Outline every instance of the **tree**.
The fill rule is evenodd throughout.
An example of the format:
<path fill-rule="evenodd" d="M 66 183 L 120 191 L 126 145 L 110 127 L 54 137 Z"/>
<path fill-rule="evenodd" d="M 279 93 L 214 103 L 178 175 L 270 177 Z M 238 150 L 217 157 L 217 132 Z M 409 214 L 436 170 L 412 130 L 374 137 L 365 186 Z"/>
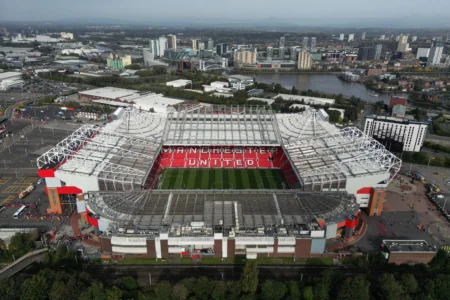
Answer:
<path fill-rule="evenodd" d="M 300 299 L 302 294 L 301 295 L 300 285 L 295 281 L 289 281 L 287 285 L 288 289 L 288 293 L 290 297 L 290 299 Z"/>
<path fill-rule="evenodd" d="M 133 277 L 129 276 L 119 278 L 116 282 L 116 284 L 122 288 L 127 290 L 130 291 L 136 290 L 138 287 L 138 285 L 136 281 Z"/>
<path fill-rule="evenodd" d="M 291 94 L 292 93 L 294 95 L 298 95 L 298 91 L 294 85 L 292 88 Z"/>
<path fill-rule="evenodd" d="M 402 297 L 403 291 L 401 287 L 395 279 L 394 275 L 386 273 L 380 277 L 379 281 L 379 285 L 378 294 L 380 299 L 393 300 L 398 300 L 402 299 Z"/>
<path fill-rule="evenodd" d="M 43 273 L 42 271 L 30 278 L 25 280 L 21 286 L 21 299 L 27 300 L 30 299 L 46 299 L 49 293 L 52 281 L 52 278 L 49 278 L 49 276 L 45 276 L 48 274 L 40 274 Z"/>
<path fill-rule="evenodd" d="M 14 255 L 15 255 L 16 259 L 32 250 L 34 248 L 34 244 L 31 240 L 29 234 L 25 233 L 16 233 L 11 239 L 9 246 L 9 252 Z"/>
<path fill-rule="evenodd" d="M 439 275 L 438 278 L 434 279 L 434 288 L 435 286 L 434 293 L 435 299 L 448 299 L 448 298 L 450 294 L 450 276 L 446 275 Z"/>
<path fill-rule="evenodd" d="M 123 291 L 119 288 L 116 286 L 112 286 L 112 288 L 108 289 L 106 295 L 107 293 L 107 299 L 110 300 L 122 300 L 124 295 Z"/>
<path fill-rule="evenodd" d="M 178 300 L 183 300 L 187 299 L 188 293 L 188 292 L 185 286 L 181 283 L 178 283 L 174 285 L 173 290 L 173 297 Z"/>
<path fill-rule="evenodd" d="M 306 300 L 314 300 L 314 295 L 313 288 L 310 286 L 308 286 L 304 288 L 303 292 L 302 296 L 303 294 L 303 299 Z"/>
<path fill-rule="evenodd" d="M 370 300 L 370 289 L 369 291 L 370 283 L 363 277 L 360 276 L 355 278 L 349 278 L 345 279 L 343 283 L 339 288 L 337 292 L 337 300 L 357 299 L 360 300 Z"/>
<path fill-rule="evenodd" d="M 133 63 L 133 64 L 128 65 L 123 68 L 125 69 L 136 70 L 140 70 L 141 68 L 139 64 L 137 64 Z"/>
<path fill-rule="evenodd" d="M 404 293 L 408 293 L 411 295 L 416 294 L 418 291 L 418 287 L 419 289 L 418 283 L 414 275 L 410 274 L 403 274 L 400 281 L 404 291 L 406 292 Z"/>
<path fill-rule="evenodd" d="M 269 300 L 274 300 L 283 299 L 287 291 L 286 285 L 282 282 L 278 281 L 268 280 L 263 283 L 261 291 L 261 295 L 262 299 Z"/>
<path fill-rule="evenodd" d="M 156 285 L 155 290 L 155 291 L 157 299 L 165 300 L 167 299 L 171 299 L 173 294 L 173 288 L 170 282 L 166 281 L 161 281 Z"/>
<path fill-rule="evenodd" d="M 3 297 L 3 299 L 20 299 L 20 296 L 21 288 L 19 284 L 15 279 L 11 278 L 5 278 L 0 280 L 0 285 L 1 297 Z"/>
<path fill-rule="evenodd" d="M 86 289 L 85 290 L 84 289 L 78 299 L 81 300 L 105 300 L 107 299 L 107 295 L 104 288 L 103 284 L 99 282 L 95 281 Z"/>
<path fill-rule="evenodd" d="M 242 292 L 250 294 L 255 294 L 258 286 L 258 277 L 259 271 L 257 267 L 257 263 L 254 261 L 247 261 L 242 272 L 241 276 L 240 281 L 239 281 Z"/>

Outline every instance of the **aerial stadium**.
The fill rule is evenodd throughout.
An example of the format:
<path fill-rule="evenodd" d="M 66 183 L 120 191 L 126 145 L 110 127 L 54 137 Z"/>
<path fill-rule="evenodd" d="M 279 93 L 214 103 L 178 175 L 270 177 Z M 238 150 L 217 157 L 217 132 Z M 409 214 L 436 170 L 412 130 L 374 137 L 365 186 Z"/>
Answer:
<path fill-rule="evenodd" d="M 92 125 L 83 126 L 38 158 L 39 176 L 45 178 L 49 202 L 49 213 L 61 214 L 71 201 L 75 204 L 82 220 L 96 227 L 103 252 L 107 254 L 159 258 L 169 258 L 175 256 L 230 258 L 241 255 L 249 259 L 259 257 L 290 257 L 303 258 L 324 252 L 327 241 L 338 236 L 351 237 L 355 228 L 361 224 L 359 214 L 362 209 L 369 215 L 381 214 L 386 186 L 401 168 L 401 161 L 375 140 L 353 127 L 339 129 L 328 122 L 328 116 L 324 110 L 310 110 L 294 114 L 277 114 L 265 106 L 239 106 L 183 105 L 175 107 L 167 113 L 155 113 L 132 108 L 119 108 L 115 113 L 115 119 L 103 127 Z"/>

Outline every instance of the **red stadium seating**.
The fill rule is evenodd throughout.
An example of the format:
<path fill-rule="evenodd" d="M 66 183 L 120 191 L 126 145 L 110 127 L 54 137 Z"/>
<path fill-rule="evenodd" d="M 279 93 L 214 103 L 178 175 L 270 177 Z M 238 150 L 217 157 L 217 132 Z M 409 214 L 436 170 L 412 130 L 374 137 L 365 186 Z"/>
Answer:
<path fill-rule="evenodd" d="M 298 183 L 298 179 L 288 159 L 281 147 L 216 147 L 175 146 L 173 147 L 165 146 L 155 161 L 154 165 L 145 184 L 145 188 L 154 188 L 160 174 L 164 168 L 272 168 L 281 169 L 288 183 L 293 184 Z"/>

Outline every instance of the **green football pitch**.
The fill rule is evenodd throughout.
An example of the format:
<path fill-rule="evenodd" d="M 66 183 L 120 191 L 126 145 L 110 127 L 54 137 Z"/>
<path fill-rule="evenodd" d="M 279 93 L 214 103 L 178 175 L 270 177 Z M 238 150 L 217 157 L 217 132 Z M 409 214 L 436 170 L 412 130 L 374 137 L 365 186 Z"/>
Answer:
<path fill-rule="evenodd" d="M 245 189 L 283 189 L 288 187 L 281 171 L 276 169 L 187 169 L 169 168 L 162 171 L 158 187 L 161 189 Z"/>

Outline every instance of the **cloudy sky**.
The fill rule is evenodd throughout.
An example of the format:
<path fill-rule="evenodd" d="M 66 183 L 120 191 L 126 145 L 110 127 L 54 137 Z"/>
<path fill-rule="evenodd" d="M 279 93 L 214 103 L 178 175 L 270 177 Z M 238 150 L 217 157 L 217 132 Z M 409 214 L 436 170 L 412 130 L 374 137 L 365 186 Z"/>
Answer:
<path fill-rule="evenodd" d="M 203 23 L 207 24 L 237 22 L 262 23 L 275 21 L 281 23 L 309 26 L 359 26 L 363 27 L 382 26 L 418 27 L 450 27 L 450 0 L 382 0 L 372 1 L 350 0 L 321 0 L 317 1 L 295 0 L 276 1 L 272 0 L 167 0 L 39 0 L 6 0 L 2 2 L 0 13 L 0 21 L 39 21 L 114 20 L 128 22 L 142 23 L 153 25 L 186 22 L 186 26 L 190 23 Z"/>

